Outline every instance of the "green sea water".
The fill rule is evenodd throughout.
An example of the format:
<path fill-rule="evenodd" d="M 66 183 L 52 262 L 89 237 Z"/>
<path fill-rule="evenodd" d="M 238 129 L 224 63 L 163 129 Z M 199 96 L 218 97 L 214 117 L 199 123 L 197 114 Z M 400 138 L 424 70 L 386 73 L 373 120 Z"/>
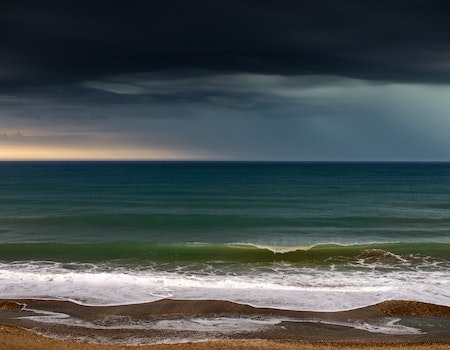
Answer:
<path fill-rule="evenodd" d="M 217 298 L 278 307 L 323 309 L 351 307 L 396 297 L 416 299 L 450 305 L 450 207 L 450 163 L 265 163 L 225 162 L 2 162 L 0 166 L 0 297 L 22 296 L 71 299 L 86 303 L 120 303 L 130 299 L 129 291 L 134 290 L 134 301 L 148 301 L 164 297 L 193 298 Z M 110 288 L 112 292 L 98 297 L 98 288 Z M 284 301 L 277 301 L 276 295 L 283 295 Z M 307 301 L 298 301 L 302 295 Z"/>

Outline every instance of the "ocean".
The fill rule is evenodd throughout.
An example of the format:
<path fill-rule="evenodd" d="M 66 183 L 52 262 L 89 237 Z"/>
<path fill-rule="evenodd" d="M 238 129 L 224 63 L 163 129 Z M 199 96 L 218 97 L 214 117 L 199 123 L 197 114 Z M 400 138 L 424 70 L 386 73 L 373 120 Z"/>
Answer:
<path fill-rule="evenodd" d="M 68 300 L 85 305 L 112 305 L 148 302 L 167 298 L 197 300 L 226 300 L 256 306 L 296 310 L 337 311 L 365 306 L 392 299 L 415 300 L 450 306 L 450 163 L 317 163 L 257 162 L 0 162 L 0 298 L 26 298 Z"/>

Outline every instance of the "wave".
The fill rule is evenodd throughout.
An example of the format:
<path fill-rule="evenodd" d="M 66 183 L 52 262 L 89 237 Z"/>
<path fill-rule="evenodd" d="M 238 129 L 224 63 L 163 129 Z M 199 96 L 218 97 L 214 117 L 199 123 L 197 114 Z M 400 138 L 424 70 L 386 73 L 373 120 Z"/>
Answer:
<path fill-rule="evenodd" d="M 72 244 L 34 243 L 10 244 L 0 244 L 0 255 L 2 261 L 47 260 L 51 261 L 76 262 L 124 261 L 137 264 L 146 262 L 165 263 L 173 262 L 190 263 L 194 262 L 253 263 L 262 263 L 283 262 L 295 264 L 311 264 L 349 262 L 384 263 L 388 264 L 405 262 L 414 263 L 422 263 L 425 258 L 427 262 L 437 260 L 450 263 L 450 244 L 442 243 L 375 242 L 369 243 L 342 244 L 338 243 L 324 243 L 308 245 L 270 245 L 247 243 L 114 243 Z"/>
<path fill-rule="evenodd" d="M 282 309 L 335 311 L 360 307 L 385 300 L 396 299 L 413 300 L 436 303 L 450 306 L 450 297 L 447 292 L 450 281 L 449 267 L 438 269 L 418 268 L 412 269 L 386 268 L 372 268 L 368 265 L 362 268 L 301 267 L 290 264 L 258 264 L 247 267 L 235 269 L 232 264 L 201 264 L 200 269 L 195 266 L 183 266 L 161 269 L 163 263 L 158 267 L 115 266 L 91 263 L 68 263 L 23 261 L 23 262 L 0 263 L 0 299 L 28 298 L 70 300 L 85 305 L 117 305 L 146 302 L 167 298 L 195 300 L 227 300 L 262 307 L 272 307 Z"/>
<path fill-rule="evenodd" d="M 73 300 L 83 304 L 100 305 L 136 303 L 168 298 L 183 299 L 213 299 L 228 300 L 263 307 L 274 307 L 283 309 L 340 310 L 364 306 L 371 303 L 395 298 L 416 300 L 450 305 L 448 291 L 450 264 L 449 257 L 450 245 L 439 243 L 398 243 L 326 244 L 281 246 L 240 243 L 217 244 L 195 243 L 164 244 L 160 243 L 132 244 L 0 244 L 0 298 L 47 298 Z"/>

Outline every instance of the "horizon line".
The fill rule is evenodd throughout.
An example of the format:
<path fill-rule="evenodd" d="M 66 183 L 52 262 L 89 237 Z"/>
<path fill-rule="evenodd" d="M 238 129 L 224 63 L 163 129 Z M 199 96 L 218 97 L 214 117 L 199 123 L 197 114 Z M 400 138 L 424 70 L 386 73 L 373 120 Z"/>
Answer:
<path fill-rule="evenodd" d="M 111 163 L 118 162 L 129 163 L 138 162 L 145 163 L 143 162 L 166 163 L 450 163 L 450 160 L 416 159 L 418 160 L 398 159 L 380 159 L 374 160 L 360 159 L 348 160 L 342 159 L 308 160 L 276 160 L 234 159 L 3 159 L 5 160 L 0 159 L 0 163 L 14 163 L 24 162 L 41 163 L 45 162 L 50 163 L 50 162 L 57 163 L 55 162 L 78 163 L 82 162 L 89 163 L 98 162 Z"/>

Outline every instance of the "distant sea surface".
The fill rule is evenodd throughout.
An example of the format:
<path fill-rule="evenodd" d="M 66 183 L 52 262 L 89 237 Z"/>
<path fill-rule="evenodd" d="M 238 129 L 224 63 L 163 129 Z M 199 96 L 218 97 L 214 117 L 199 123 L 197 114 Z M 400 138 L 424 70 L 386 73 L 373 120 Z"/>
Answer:
<path fill-rule="evenodd" d="M 354 308 L 392 299 L 417 300 L 450 306 L 450 163 L 290 163 L 202 162 L 0 162 L 0 298 L 38 298 L 71 300 L 88 305 L 128 304 L 168 298 L 183 299 L 218 299 L 274 308 L 330 311 Z"/>

